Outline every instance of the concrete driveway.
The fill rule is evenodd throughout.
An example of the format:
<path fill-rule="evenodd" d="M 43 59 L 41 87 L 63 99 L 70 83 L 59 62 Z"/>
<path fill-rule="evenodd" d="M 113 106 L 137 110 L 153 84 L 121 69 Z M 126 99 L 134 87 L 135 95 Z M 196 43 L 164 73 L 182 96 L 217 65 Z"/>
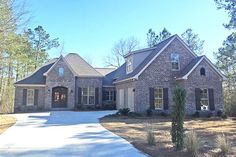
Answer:
<path fill-rule="evenodd" d="M 146 156 L 136 149 L 129 143 L 125 140 L 102 127 L 99 123 L 98 117 L 99 118 L 111 113 L 113 111 L 80 112 L 63 111 L 53 112 L 38 113 L 16 114 L 12 115 L 18 119 L 16 124 L 8 129 L 7 131 L 0 135 L 0 156 L 7 157 L 55 157 L 66 157 L 64 156 L 73 157 L 133 157 L 142 157 Z"/>

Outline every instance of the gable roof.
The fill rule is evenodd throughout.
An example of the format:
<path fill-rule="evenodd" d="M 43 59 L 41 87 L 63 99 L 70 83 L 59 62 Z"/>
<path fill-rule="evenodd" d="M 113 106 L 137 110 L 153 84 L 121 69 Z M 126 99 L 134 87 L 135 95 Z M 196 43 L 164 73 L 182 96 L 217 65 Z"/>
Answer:
<path fill-rule="evenodd" d="M 46 78 L 43 74 L 46 72 L 52 67 L 56 60 L 54 59 L 52 60 L 51 60 L 47 63 L 38 69 L 33 73 L 29 76 L 23 79 L 16 82 L 15 81 L 15 85 L 23 84 L 34 85 L 44 85 L 46 82 Z"/>
<path fill-rule="evenodd" d="M 62 55 L 56 60 L 56 62 L 50 67 L 51 68 L 47 70 L 49 71 L 47 71 L 42 75 L 47 76 L 50 71 L 55 67 L 60 60 L 61 60 L 66 64 L 73 74 L 75 77 L 76 75 L 76 74 L 69 64 L 68 63 L 64 58 Z"/>
<path fill-rule="evenodd" d="M 222 80 L 226 80 L 226 78 L 215 66 L 205 55 L 204 55 L 193 59 L 180 73 L 180 74 L 177 78 L 177 80 L 184 79 L 188 79 L 188 77 L 194 70 L 195 69 L 197 68 L 200 63 L 204 60 L 210 65 L 213 69 L 214 70 L 224 79 Z"/>
<path fill-rule="evenodd" d="M 125 66 L 119 67 L 123 69 L 122 71 L 123 71 L 122 75 L 117 79 L 113 82 L 116 83 L 134 79 L 138 79 L 138 78 L 143 71 L 162 53 L 174 39 L 176 39 L 181 42 L 186 49 L 195 57 L 180 73 L 180 77 L 179 75 L 178 79 L 187 79 L 188 75 L 198 66 L 203 59 L 207 61 L 214 70 L 225 80 L 226 78 L 213 64 L 206 56 L 200 56 L 198 57 L 186 44 L 178 35 L 173 35 L 167 39 L 157 44 L 150 54 L 144 59 L 142 63 L 135 68 L 133 72 L 126 74 Z M 143 51 L 144 51 L 148 49 L 143 49 Z M 129 55 L 133 53 L 131 51 Z M 140 51 L 137 52 L 140 53 Z"/>
<path fill-rule="evenodd" d="M 64 57 L 62 56 L 59 57 L 51 60 L 47 63 L 38 69 L 33 73 L 29 76 L 23 79 L 16 82 L 15 83 L 16 86 L 23 85 L 45 85 L 46 81 L 46 77 L 47 75 L 60 60 L 63 60 L 68 67 L 74 75 L 74 76 L 83 77 L 102 77 L 104 76 L 97 71 L 90 65 L 77 54 L 73 53 L 70 53 Z"/>
<path fill-rule="evenodd" d="M 97 71 L 81 57 L 76 53 L 70 53 L 65 56 L 65 59 L 71 68 L 75 73 L 76 76 L 81 77 L 103 77 L 102 74 L 101 74 Z"/>
<path fill-rule="evenodd" d="M 114 83 L 116 83 L 124 81 L 131 79 L 138 79 L 138 76 L 153 62 L 156 58 L 158 56 L 162 53 L 165 49 L 174 39 L 178 39 L 179 40 L 187 47 L 185 43 L 177 36 L 179 35 L 174 35 L 161 42 L 156 45 L 155 46 L 155 47 L 149 55 L 133 70 L 133 72 L 126 74 L 126 72 L 124 72 L 124 74 L 117 79 Z M 196 56 L 196 54 L 192 52 L 193 55 Z M 143 50 L 146 51 L 146 49 Z"/>

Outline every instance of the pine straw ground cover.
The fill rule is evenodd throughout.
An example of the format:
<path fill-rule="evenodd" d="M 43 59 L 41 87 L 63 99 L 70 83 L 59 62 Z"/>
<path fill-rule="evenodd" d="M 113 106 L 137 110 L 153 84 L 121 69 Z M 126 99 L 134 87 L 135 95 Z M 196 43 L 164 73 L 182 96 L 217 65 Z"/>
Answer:
<path fill-rule="evenodd" d="M 185 151 L 175 151 L 171 141 L 170 131 L 171 127 L 171 119 L 167 117 L 138 117 L 116 116 L 107 116 L 100 119 L 101 124 L 107 129 L 129 141 L 132 144 L 138 149 L 148 154 L 153 157 L 189 157 L 190 155 Z M 201 141 L 199 153 L 199 157 L 220 157 L 221 155 L 220 150 L 216 146 L 216 140 L 217 136 L 223 133 L 228 137 L 231 142 L 232 150 L 228 157 L 236 157 L 236 119 L 230 118 L 224 120 L 219 118 L 186 118 L 184 123 L 184 127 L 186 131 L 194 129 Z M 147 144 L 146 135 L 146 128 L 147 124 L 152 126 L 155 130 L 156 146 L 151 146 Z"/>
<path fill-rule="evenodd" d="M 0 135 L 2 133 L 8 128 L 15 124 L 16 120 L 14 117 L 10 116 L 0 115 Z"/>

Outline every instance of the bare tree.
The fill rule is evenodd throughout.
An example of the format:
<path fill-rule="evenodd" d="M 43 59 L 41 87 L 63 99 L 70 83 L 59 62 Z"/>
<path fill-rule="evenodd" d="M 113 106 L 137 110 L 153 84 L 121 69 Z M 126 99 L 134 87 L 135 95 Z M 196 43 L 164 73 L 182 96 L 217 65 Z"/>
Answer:
<path fill-rule="evenodd" d="M 139 47 L 139 42 L 136 38 L 132 37 L 128 37 L 130 38 L 120 40 L 116 43 L 115 43 L 113 47 L 110 55 L 109 55 L 105 58 L 105 62 L 106 66 L 113 67 L 115 67 L 116 68 L 121 66 L 124 62 L 124 56 L 130 52 L 133 51 Z"/>

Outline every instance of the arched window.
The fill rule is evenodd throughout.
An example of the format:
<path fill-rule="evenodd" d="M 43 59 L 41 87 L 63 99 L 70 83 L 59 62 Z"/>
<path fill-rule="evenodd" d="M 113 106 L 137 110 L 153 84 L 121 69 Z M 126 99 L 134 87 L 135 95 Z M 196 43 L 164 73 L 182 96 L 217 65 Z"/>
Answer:
<path fill-rule="evenodd" d="M 201 76 L 205 76 L 206 75 L 205 68 L 201 68 L 200 70 L 200 74 Z"/>

